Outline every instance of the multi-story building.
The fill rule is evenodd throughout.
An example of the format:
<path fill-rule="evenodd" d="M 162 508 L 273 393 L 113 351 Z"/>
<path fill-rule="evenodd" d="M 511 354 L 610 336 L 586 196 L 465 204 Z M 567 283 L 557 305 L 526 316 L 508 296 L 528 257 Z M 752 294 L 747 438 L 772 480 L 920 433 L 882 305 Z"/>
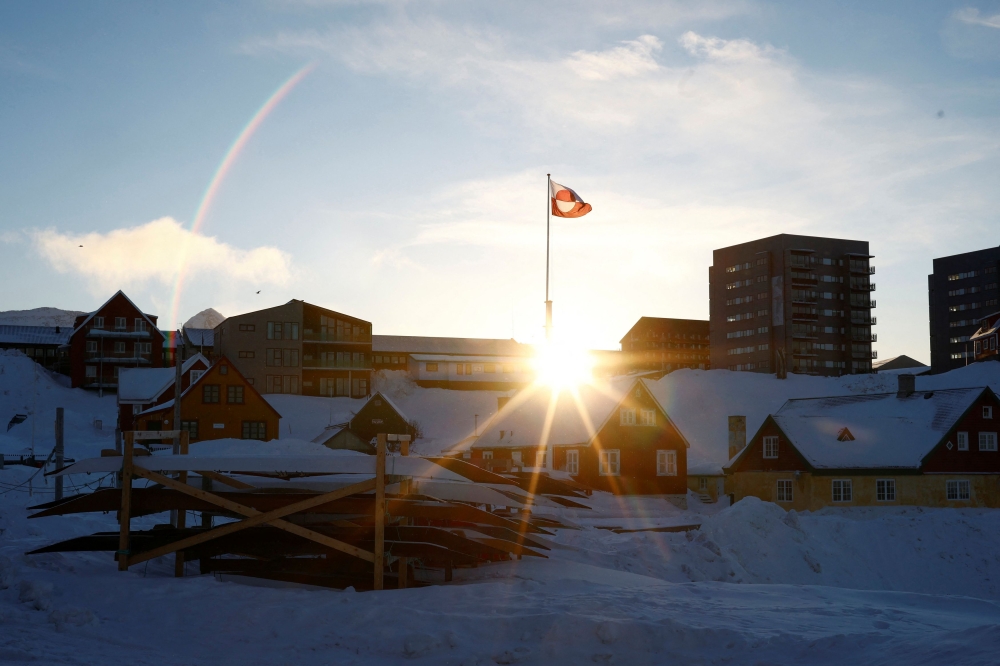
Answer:
<path fill-rule="evenodd" d="M 998 265 L 1000 261 L 1000 248 L 990 248 L 982 250 L 933 259 L 933 273 L 928 276 L 928 291 L 931 359 L 932 372 L 939 373 L 963 366 L 974 359 L 973 346 L 970 339 L 980 326 L 981 317 L 998 310 Z"/>
<path fill-rule="evenodd" d="M 621 340 L 622 362 L 630 371 L 645 370 L 667 373 L 680 368 L 709 369 L 710 365 L 709 343 L 710 321 L 651 317 L 641 317 Z"/>
<path fill-rule="evenodd" d="M 367 397 L 371 390 L 372 360 L 372 328 L 369 322 L 294 299 L 286 304 L 228 318 L 214 329 L 213 350 L 216 357 L 227 356 L 252 386 L 261 393 L 285 393 L 332 397 L 336 396 Z"/>
<path fill-rule="evenodd" d="M 718 369 L 784 374 L 789 372 L 832 376 L 871 372 L 876 335 L 872 333 L 875 284 L 871 282 L 869 243 L 861 241 L 781 234 L 713 251 L 710 279 L 710 335 L 711 367 Z"/>
<path fill-rule="evenodd" d="M 535 370 L 532 361 L 535 351 L 533 346 L 508 339 L 456 338 L 413 336 L 375 335 L 373 339 L 374 370 L 406 370 L 417 384 L 424 387 L 475 390 L 506 390 L 520 388 L 534 380 Z"/>

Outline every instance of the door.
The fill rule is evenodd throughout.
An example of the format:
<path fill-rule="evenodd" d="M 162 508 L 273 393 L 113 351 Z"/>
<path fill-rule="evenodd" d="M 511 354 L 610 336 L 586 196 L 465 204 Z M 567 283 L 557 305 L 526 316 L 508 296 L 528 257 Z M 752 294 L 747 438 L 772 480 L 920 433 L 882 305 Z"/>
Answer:
<path fill-rule="evenodd" d="M 716 479 L 716 498 L 718 502 L 726 497 L 725 492 L 725 482 L 724 477 Z"/>

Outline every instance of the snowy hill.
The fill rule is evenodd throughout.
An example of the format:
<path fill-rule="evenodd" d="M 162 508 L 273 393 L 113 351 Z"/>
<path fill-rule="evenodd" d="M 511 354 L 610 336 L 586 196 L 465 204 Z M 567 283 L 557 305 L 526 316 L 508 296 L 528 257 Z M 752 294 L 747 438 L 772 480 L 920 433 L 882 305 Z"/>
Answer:
<path fill-rule="evenodd" d="M 191 317 L 184 325 L 185 328 L 202 329 L 213 329 L 224 321 L 226 317 L 212 308 L 208 308 Z"/>
<path fill-rule="evenodd" d="M 41 326 L 49 326 L 72 327 L 77 316 L 84 312 L 64 310 L 48 307 L 41 307 L 28 310 L 14 310 L 0 312 L 0 325 Z"/>

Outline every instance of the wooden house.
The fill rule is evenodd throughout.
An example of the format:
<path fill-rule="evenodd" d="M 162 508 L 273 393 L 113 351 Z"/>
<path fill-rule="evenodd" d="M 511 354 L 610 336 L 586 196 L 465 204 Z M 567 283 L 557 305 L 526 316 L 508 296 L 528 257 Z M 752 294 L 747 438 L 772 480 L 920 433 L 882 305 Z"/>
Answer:
<path fill-rule="evenodd" d="M 514 396 L 486 426 L 482 434 L 460 456 L 475 464 L 492 469 L 531 469 L 562 472 L 588 487 L 620 494 L 663 494 L 679 504 L 686 504 L 688 442 L 650 391 L 644 379 L 630 379 L 614 383 L 585 384 L 572 391 L 533 386 Z"/>
<path fill-rule="evenodd" d="M 814 510 L 829 506 L 913 505 L 939 507 L 1000 507 L 1000 452 L 996 449 L 1000 403 L 990 387 L 915 391 L 913 375 L 902 375 L 898 393 L 866 394 L 792 400 L 766 419 L 745 449 L 724 467 L 735 501 L 751 495 L 789 509 Z"/>
<path fill-rule="evenodd" d="M 176 368 L 126 368 L 120 372 L 117 398 L 119 414 L 118 419 L 118 426 L 122 431 L 135 429 L 134 416 L 157 405 L 173 399 L 175 394 Z M 184 361 L 182 368 L 182 391 L 199 378 L 209 367 L 209 361 L 199 353 Z"/>
<path fill-rule="evenodd" d="M 157 317 L 143 313 L 122 291 L 118 292 L 94 312 L 78 316 L 69 340 L 70 374 L 72 386 L 101 389 L 117 389 L 119 374 L 122 368 L 137 367 L 158 367 L 162 365 L 164 336 L 156 326 Z"/>
<path fill-rule="evenodd" d="M 376 392 L 347 423 L 330 428 L 314 441 L 321 443 L 329 448 L 354 450 L 371 454 L 375 453 L 375 440 L 378 433 L 410 436 L 411 440 L 416 437 L 416 429 L 397 406 L 382 393 Z"/>
<path fill-rule="evenodd" d="M 191 441 L 231 438 L 240 439 L 270 440 L 279 438 L 280 415 L 226 357 L 221 357 L 181 392 L 181 428 L 189 432 Z M 173 430 L 174 400 L 170 399 L 135 415 L 136 430 Z"/>
<path fill-rule="evenodd" d="M 1000 335 L 1000 312 L 996 312 L 981 319 L 979 329 L 969 339 L 973 346 L 973 354 L 976 361 L 993 360 L 1000 360 L 1000 350 L 998 346 Z"/>
<path fill-rule="evenodd" d="M 694 493 L 704 502 L 713 503 L 726 498 L 725 475 L 721 465 L 716 463 L 702 463 L 688 464 L 688 489 Z"/>

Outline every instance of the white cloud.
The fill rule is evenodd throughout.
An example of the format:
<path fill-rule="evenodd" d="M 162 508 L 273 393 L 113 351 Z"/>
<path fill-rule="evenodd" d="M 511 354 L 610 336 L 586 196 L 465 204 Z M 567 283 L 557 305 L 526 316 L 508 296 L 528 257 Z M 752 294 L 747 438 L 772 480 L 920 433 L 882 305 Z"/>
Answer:
<path fill-rule="evenodd" d="M 660 68 L 653 57 L 653 53 L 662 50 L 662 43 L 657 37 L 650 35 L 643 35 L 633 41 L 626 41 L 622 46 L 601 52 L 576 51 L 567 61 L 568 67 L 583 79 L 598 80 L 607 80 L 626 77 L 633 77 L 656 72 Z"/>
<path fill-rule="evenodd" d="M 964 8 L 954 12 L 954 17 L 961 22 L 974 25 L 979 25 L 992 28 L 1000 29 L 1000 13 L 990 16 L 982 16 L 977 8 Z"/>
<path fill-rule="evenodd" d="M 118 229 L 105 233 L 67 234 L 52 230 L 35 231 L 32 236 L 37 250 L 58 272 L 79 274 L 97 291 L 104 293 L 121 288 L 143 285 L 151 282 L 169 286 L 173 285 L 181 271 L 188 282 L 197 277 L 210 276 L 224 277 L 227 281 L 254 284 L 287 284 L 291 277 L 291 257 L 277 248 L 262 247 L 246 250 L 235 248 L 214 238 L 192 232 L 173 219 L 166 217 L 138 226 Z"/>

